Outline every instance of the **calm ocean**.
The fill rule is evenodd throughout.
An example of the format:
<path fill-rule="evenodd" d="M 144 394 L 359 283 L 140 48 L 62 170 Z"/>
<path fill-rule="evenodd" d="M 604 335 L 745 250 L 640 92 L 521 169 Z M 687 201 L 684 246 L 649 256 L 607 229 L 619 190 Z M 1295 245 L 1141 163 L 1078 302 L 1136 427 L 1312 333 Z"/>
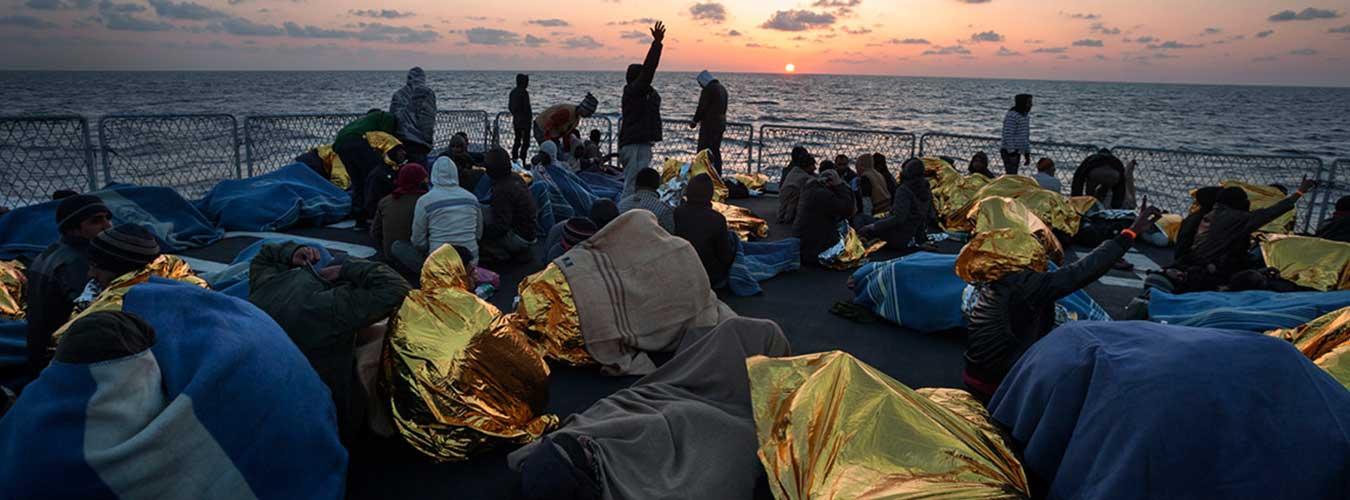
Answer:
<path fill-rule="evenodd" d="M 1034 93 L 1033 140 L 1204 150 L 1239 153 L 1304 154 L 1330 159 L 1350 157 L 1350 88 L 1265 87 L 810 75 L 719 74 L 731 93 L 730 119 L 743 122 L 935 131 L 996 136 L 1013 94 Z M 74 114 L 219 112 L 237 114 L 361 112 L 373 107 L 388 107 L 390 95 L 404 82 L 403 72 L 0 72 L 0 94 L 7 106 L 0 114 Z M 504 110 L 514 79 L 510 72 L 429 72 L 428 83 L 437 91 L 440 109 L 480 109 L 493 113 Z M 617 114 L 623 76 L 617 72 L 533 72 L 530 90 L 536 111 L 556 102 L 576 102 L 588 91 L 599 97 L 601 114 Z M 656 83 L 668 118 L 688 118 L 697 102 L 698 88 L 692 73 L 659 73 Z"/>

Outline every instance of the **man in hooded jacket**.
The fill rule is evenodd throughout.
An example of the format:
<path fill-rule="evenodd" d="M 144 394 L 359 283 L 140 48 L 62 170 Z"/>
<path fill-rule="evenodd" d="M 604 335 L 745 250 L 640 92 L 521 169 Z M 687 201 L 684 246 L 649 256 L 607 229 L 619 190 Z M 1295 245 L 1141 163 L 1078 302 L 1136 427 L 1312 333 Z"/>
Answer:
<path fill-rule="evenodd" d="M 460 186 L 457 166 L 447 157 L 439 157 L 433 166 L 431 176 L 432 188 L 418 200 L 414 212 L 412 236 L 413 247 L 424 256 L 446 244 L 463 247 L 473 255 L 472 261 L 466 264 L 477 265 L 479 250 L 478 241 L 483 231 L 483 219 L 478 200 L 474 195 Z"/>
<path fill-rule="evenodd" d="M 722 286 L 726 281 L 736 253 L 725 217 L 712 208 L 713 183 L 707 175 L 702 174 L 691 179 L 685 191 L 685 202 L 674 210 L 675 235 L 689 242 L 698 254 L 711 284 L 715 288 Z"/>
<path fill-rule="evenodd" d="M 884 239 L 890 248 L 903 251 L 914 247 L 916 243 L 925 243 L 927 223 L 932 204 L 931 188 L 925 176 L 925 167 L 920 159 L 910 159 L 902 167 L 902 175 L 899 186 L 891 198 L 890 212 L 888 217 L 865 227 L 860 231 L 860 236 Z"/>
<path fill-rule="evenodd" d="M 697 77 L 697 81 L 702 89 L 696 110 L 689 127 L 699 127 L 697 151 L 708 150 L 711 163 L 717 175 L 721 176 L 723 163 L 721 151 L 721 145 L 726 127 L 729 96 L 725 86 L 709 72 L 704 70 Z"/>
<path fill-rule="evenodd" d="M 851 191 L 843 182 L 835 169 L 821 172 L 820 176 L 807 182 L 802 192 L 794 227 L 797 236 L 801 241 L 801 260 L 804 265 L 819 265 L 819 254 L 839 242 L 841 236 L 838 227 L 839 223 L 852 217 L 855 212 L 855 205 Z"/>
<path fill-rule="evenodd" d="M 537 206 L 533 197 L 521 178 L 511 172 L 507 151 L 499 147 L 494 147 L 485 155 L 486 173 L 491 183 L 491 199 L 484 227 L 484 235 L 481 248 L 483 261 L 496 263 L 529 259 L 536 236 Z"/>
<path fill-rule="evenodd" d="M 783 224 L 793 224 L 797 217 L 799 204 L 804 188 L 809 181 L 815 178 L 816 163 L 814 157 L 802 148 L 798 147 L 793 149 L 791 162 L 779 187 L 779 198 L 778 221 Z"/>
<path fill-rule="evenodd" d="M 661 56 L 666 31 L 663 23 L 658 21 L 651 30 L 653 40 L 643 64 L 632 64 L 627 69 L 625 86 L 622 93 L 621 110 L 622 115 L 619 134 L 619 156 L 621 165 L 625 170 L 625 183 L 620 198 L 626 197 L 636 189 L 635 182 L 637 173 L 651 165 L 653 144 L 662 140 L 661 97 L 652 84 Z"/>
<path fill-rule="evenodd" d="M 413 67 L 408 71 L 406 84 L 392 96 L 390 111 L 397 120 L 396 135 L 404 145 L 410 160 L 416 163 L 424 164 L 427 156 L 433 150 L 437 107 L 436 94 L 426 83 L 425 73 L 421 67 Z"/>

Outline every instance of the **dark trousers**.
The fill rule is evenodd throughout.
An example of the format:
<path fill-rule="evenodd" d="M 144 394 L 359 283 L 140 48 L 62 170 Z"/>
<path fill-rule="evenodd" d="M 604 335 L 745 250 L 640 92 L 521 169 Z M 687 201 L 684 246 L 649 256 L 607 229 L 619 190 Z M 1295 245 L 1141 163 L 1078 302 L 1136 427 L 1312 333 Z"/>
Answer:
<path fill-rule="evenodd" d="M 723 164 L 721 150 L 721 146 L 725 131 L 725 126 L 714 126 L 702 125 L 699 132 L 697 150 L 700 151 L 705 149 L 709 151 L 709 160 L 718 176 L 722 176 L 722 170 Z"/>
<path fill-rule="evenodd" d="M 374 170 L 383 165 L 383 155 L 372 147 L 362 138 L 355 138 L 342 141 L 333 145 L 333 149 L 342 161 L 351 179 L 352 215 L 359 224 L 368 220 L 374 214 L 367 212 L 367 202 L 366 204 L 367 179 Z"/>
<path fill-rule="evenodd" d="M 1014 151 L 1001 150 L 1001 154 L 1005 169 L 1005 173 L 1008 175 L 1017 175 L 1022 155 L 1018 152 Z"/>
<path fill-rule="evenodd" d="M 514 130 L 515 134 L 511 151 L 512 159 L 520 161 L 523 163 L 529 160 L 528 155 L 531 130 L 531 126 L 520 127 L 516 126 Z"/>

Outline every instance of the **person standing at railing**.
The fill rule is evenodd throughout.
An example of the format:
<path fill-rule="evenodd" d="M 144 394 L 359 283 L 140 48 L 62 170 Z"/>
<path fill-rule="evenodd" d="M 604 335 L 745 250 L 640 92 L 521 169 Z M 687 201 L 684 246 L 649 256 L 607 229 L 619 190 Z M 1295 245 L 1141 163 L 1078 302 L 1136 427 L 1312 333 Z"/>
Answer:
<path fill-rule="evenodd" d="M 427 155 L 433 150 L 437 108 L 436 94 L 426 83 L 425 73 L 421 67 L 413 67 L 408 71 L 406 84 L 394 94 L 391 101 L 390 110 L 397 120 L 397 136 L 404 145 L 410 161 L 420 164 L 425 164 Z"/>
<path fill-rule="evenodd" d="M 708 150 L 711 163 L 717 175 L 721 176 L 723 163 L 721 151 L 721 147 L 726 127 L 729 95 L 724 85 L 709 72 L 704 70 L 697 76 L 697 80 L 702 89 L 697 109 L 690 124 L 690 128 L 699 127 L 697 151 Z"/>
<path fill-rule="evenodd" d="M 351 182 L 352 209 L 357 228 L 364 231 L 368 229 L 371 215 L 367 210 L 366 194 L 367 177 L 385 162 L 385 155 L 373 147 L 366 139 L 367 132 L 396 133 L 398 120 L 393 114 L 377 109 L 372 109 L 367 114 L 343 127 L 337 134 L 333 143 L 333 149 L 341 160 L 349 175 Z"/>
<path fill-rule="evenodd" d="M 661 141 L 663 126 L 660 112 L 661 97 L 652 84 L 660 60 L 666 30 L 664 24 L 658 21 L 651 29 L 653 40 L 643 64 L 633 64 L 627 68 L 625 85 L 622 96 L 619 141 L 620 162 L 625 171 L 625 181 L 621 198 L 634 192 L 637 173 L 651 165 L 653 144 Z"/>
<path fill-rule="evenodd" d="M 1020 94 L 1015 97 L 1015 104 L 1006 114 L 1003 123 L 1001 153 L 1005 168 L 1005 174 L 1014 175 L 1018 174 L 1020 158 L 1026 165 L 1030 165 L 1031 154 L 1029 133 L 1030 129 L 1029 113 L 1032 108 L 1033 96 L 1029 94 Z"/>
<path fill-rule="evenodd" d="M 513 145 L 510 152 L 512 160 L 524 163 L 528 159 L 529 141 L 531 127 L 534 117 L 528 89 L 529 79 L 528 74 L 516 74 L 516 87 L 512 89 L 509 95 L 508 110 L 512 116 L 512 122 L 514 133 Z"/>

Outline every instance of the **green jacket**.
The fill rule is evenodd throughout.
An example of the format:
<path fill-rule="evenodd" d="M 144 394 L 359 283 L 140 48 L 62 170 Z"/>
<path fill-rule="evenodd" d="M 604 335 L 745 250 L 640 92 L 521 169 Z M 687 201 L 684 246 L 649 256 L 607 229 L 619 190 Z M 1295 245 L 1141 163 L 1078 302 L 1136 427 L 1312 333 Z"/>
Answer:
<path fill-rule="evenodd" d="M 333 144 L 337 145 L 345 140 L 364 140 L 364 135 L 369 132 L 376 131 L 384 132 L 393 135 L 396 131 L 397 120 L 394 115 L 383 111 L 376 111 L 367 114 L 343 127 L 336 135 Z"/>
<path fill-rule="evenodd" d="M 410 290 L 409 284 L 394 270 L 384 264 L 356 259 L 349 260 L 343 265 L 336 283 L 325 282 L 312 267 L 292 267 L 291 260 L 293 253 L 305 245 L 293 243 L 265 245 L 251 263 L 249 300 L 272 317 L 296 344 L 331 391 L 337 411 L 339 428 L 344 437 L 352 435 L 364 419 L 365 402 L 353 397 L 353 392 L 359 386 L 355 378 L 355 334 L 359 330 L 393 314 Z"/>

